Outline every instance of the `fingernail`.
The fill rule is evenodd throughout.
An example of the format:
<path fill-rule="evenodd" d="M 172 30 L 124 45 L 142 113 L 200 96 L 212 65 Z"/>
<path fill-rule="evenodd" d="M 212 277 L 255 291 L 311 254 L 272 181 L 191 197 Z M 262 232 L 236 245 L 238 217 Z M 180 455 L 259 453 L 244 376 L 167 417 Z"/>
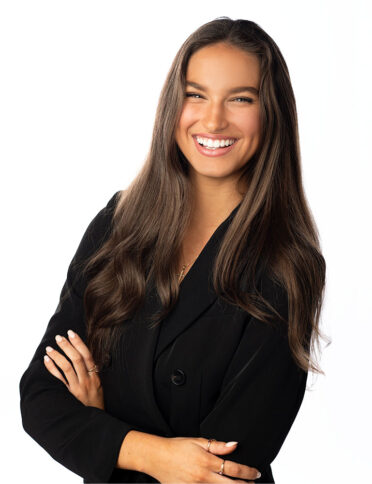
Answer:
<path fill-rule="evenodd" d="M 50 359 L 47 355 L 44 355 L 44 360 L 48 362 Z"/>
<path fill-rule="evenodd" d="M 226 447 L 230 447 L 236 444 L 238 444 L 238 442 L 232 441 L 225 444 Z"/>
<path fill-rule="evenodd" d="M 261 474 L 262 473 L 258 472 L 256 477 L 257 479 L 261 477 Z"/>
<path fill-rule="evenodd" d="M 68 330 L 67 332 L 70 337 L 73 338 L 75 337 L 75 333 L 71 330 Z"/>
<path fill-rule="evenodd" d="M 47 352 L 49 352 L 53 350 L 53 348 L 49 346 L 47 346 L 46 349 Z"/>

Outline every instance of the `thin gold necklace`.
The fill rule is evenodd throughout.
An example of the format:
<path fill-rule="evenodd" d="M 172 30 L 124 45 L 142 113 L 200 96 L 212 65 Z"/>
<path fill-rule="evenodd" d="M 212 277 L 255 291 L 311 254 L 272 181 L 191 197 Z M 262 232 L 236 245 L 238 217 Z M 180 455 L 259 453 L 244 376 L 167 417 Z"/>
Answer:
<path fill-rule="evenodd" d="M 184 272 L 186 268 L 190 263 L 188 264 L 184 264 L 182 267 L 181 272 L 176 274 L 178 276 L 179 276 L 178 282 L 179 284 L 184 276 Z"/>
<path fill-rule="evenodd" d="M 178 282 L 180 283 L 182 279 L 184 276 L 184 272 L 187 266 L 188 267 L 191 263 L 191 262 L 187 264 L 183 264 L 181 271 L 182 272 L 175 274 L 178 276 L 179 276 Z"/>

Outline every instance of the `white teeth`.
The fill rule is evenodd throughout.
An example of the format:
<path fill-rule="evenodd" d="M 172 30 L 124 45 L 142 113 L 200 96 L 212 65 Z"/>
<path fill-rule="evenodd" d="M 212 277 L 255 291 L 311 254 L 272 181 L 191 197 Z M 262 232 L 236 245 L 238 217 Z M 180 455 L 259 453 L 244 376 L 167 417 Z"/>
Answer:
<path fill-rule="evenodd" d="M 215 140 L 208 138 L 206 138 L 196 137 L 198 143 L 208 148 L 213 149 L 224 147 L 232 145 L 235 141 L 236 140 L 231 139 Z"/>

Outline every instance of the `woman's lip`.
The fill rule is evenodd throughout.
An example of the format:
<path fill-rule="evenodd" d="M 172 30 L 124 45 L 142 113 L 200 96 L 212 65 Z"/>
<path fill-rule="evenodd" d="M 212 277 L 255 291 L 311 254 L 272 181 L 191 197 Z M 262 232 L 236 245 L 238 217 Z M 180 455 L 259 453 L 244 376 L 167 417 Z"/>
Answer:
<path fill-rule="evenodd" d="M 230 152 L 234 147 L 237 142 L 237 140 L 231 145 L 227 147 L 214 149 L 214 150 L 206 148 L 198 143 L 198 142 L 195 136 L 193 136 L 194 142 L 198 151 L 202 154 L 206 156 L 213 157 L 222 156 Z"/>

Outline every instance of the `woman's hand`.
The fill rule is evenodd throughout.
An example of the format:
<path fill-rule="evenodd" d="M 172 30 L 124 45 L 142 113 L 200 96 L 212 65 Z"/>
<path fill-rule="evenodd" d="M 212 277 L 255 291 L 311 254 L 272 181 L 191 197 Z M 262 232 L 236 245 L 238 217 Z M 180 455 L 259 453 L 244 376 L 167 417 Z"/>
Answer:
<path fill-rule="evenodd" d="M 147 452 L 146 467 L 144 471 L 162 483 L 174 483 L 172 482 L 185 483 L 192 482 L 209 483 L 238 482 L 252 482 L 260 477 L 257 469 L 227 459 L 225 456 L 235 450 L 238 444 L 226 447 L 225 442 L 213 440 L 208 451 L 207 448 L 208 440 L 204 438 L 174 437 L 176 438 L 161 438 L 162 442 L 158 445 L 153 447 L 153 452 Z M 225 458 L 223 474 L 218 473 Z M 229 479 L 233 477 L 236 479 Z"/>
<path fill-rule="evenodd" d="M 80 401 L 85 405 L 99 408 L 104 410 L 104 399 L 103 390 L 100 379 L 96 371 L 88 372 L 88 369 L 94 369 L 95 365 L 90 351 L 81 338 L 73 331 L 68 330 L 69 340 L 56 334 L 56 342 L 72 362 L 73 366 L 68 359 L 59 352 L 50 347 L 46 347 L 47 354 L 44 358 L 44 363 L 49 372 L 64 383 L 70 392 Z M 58 369 L 56 365 L 62 370 L 67 379 L 67 382 Z"/>

